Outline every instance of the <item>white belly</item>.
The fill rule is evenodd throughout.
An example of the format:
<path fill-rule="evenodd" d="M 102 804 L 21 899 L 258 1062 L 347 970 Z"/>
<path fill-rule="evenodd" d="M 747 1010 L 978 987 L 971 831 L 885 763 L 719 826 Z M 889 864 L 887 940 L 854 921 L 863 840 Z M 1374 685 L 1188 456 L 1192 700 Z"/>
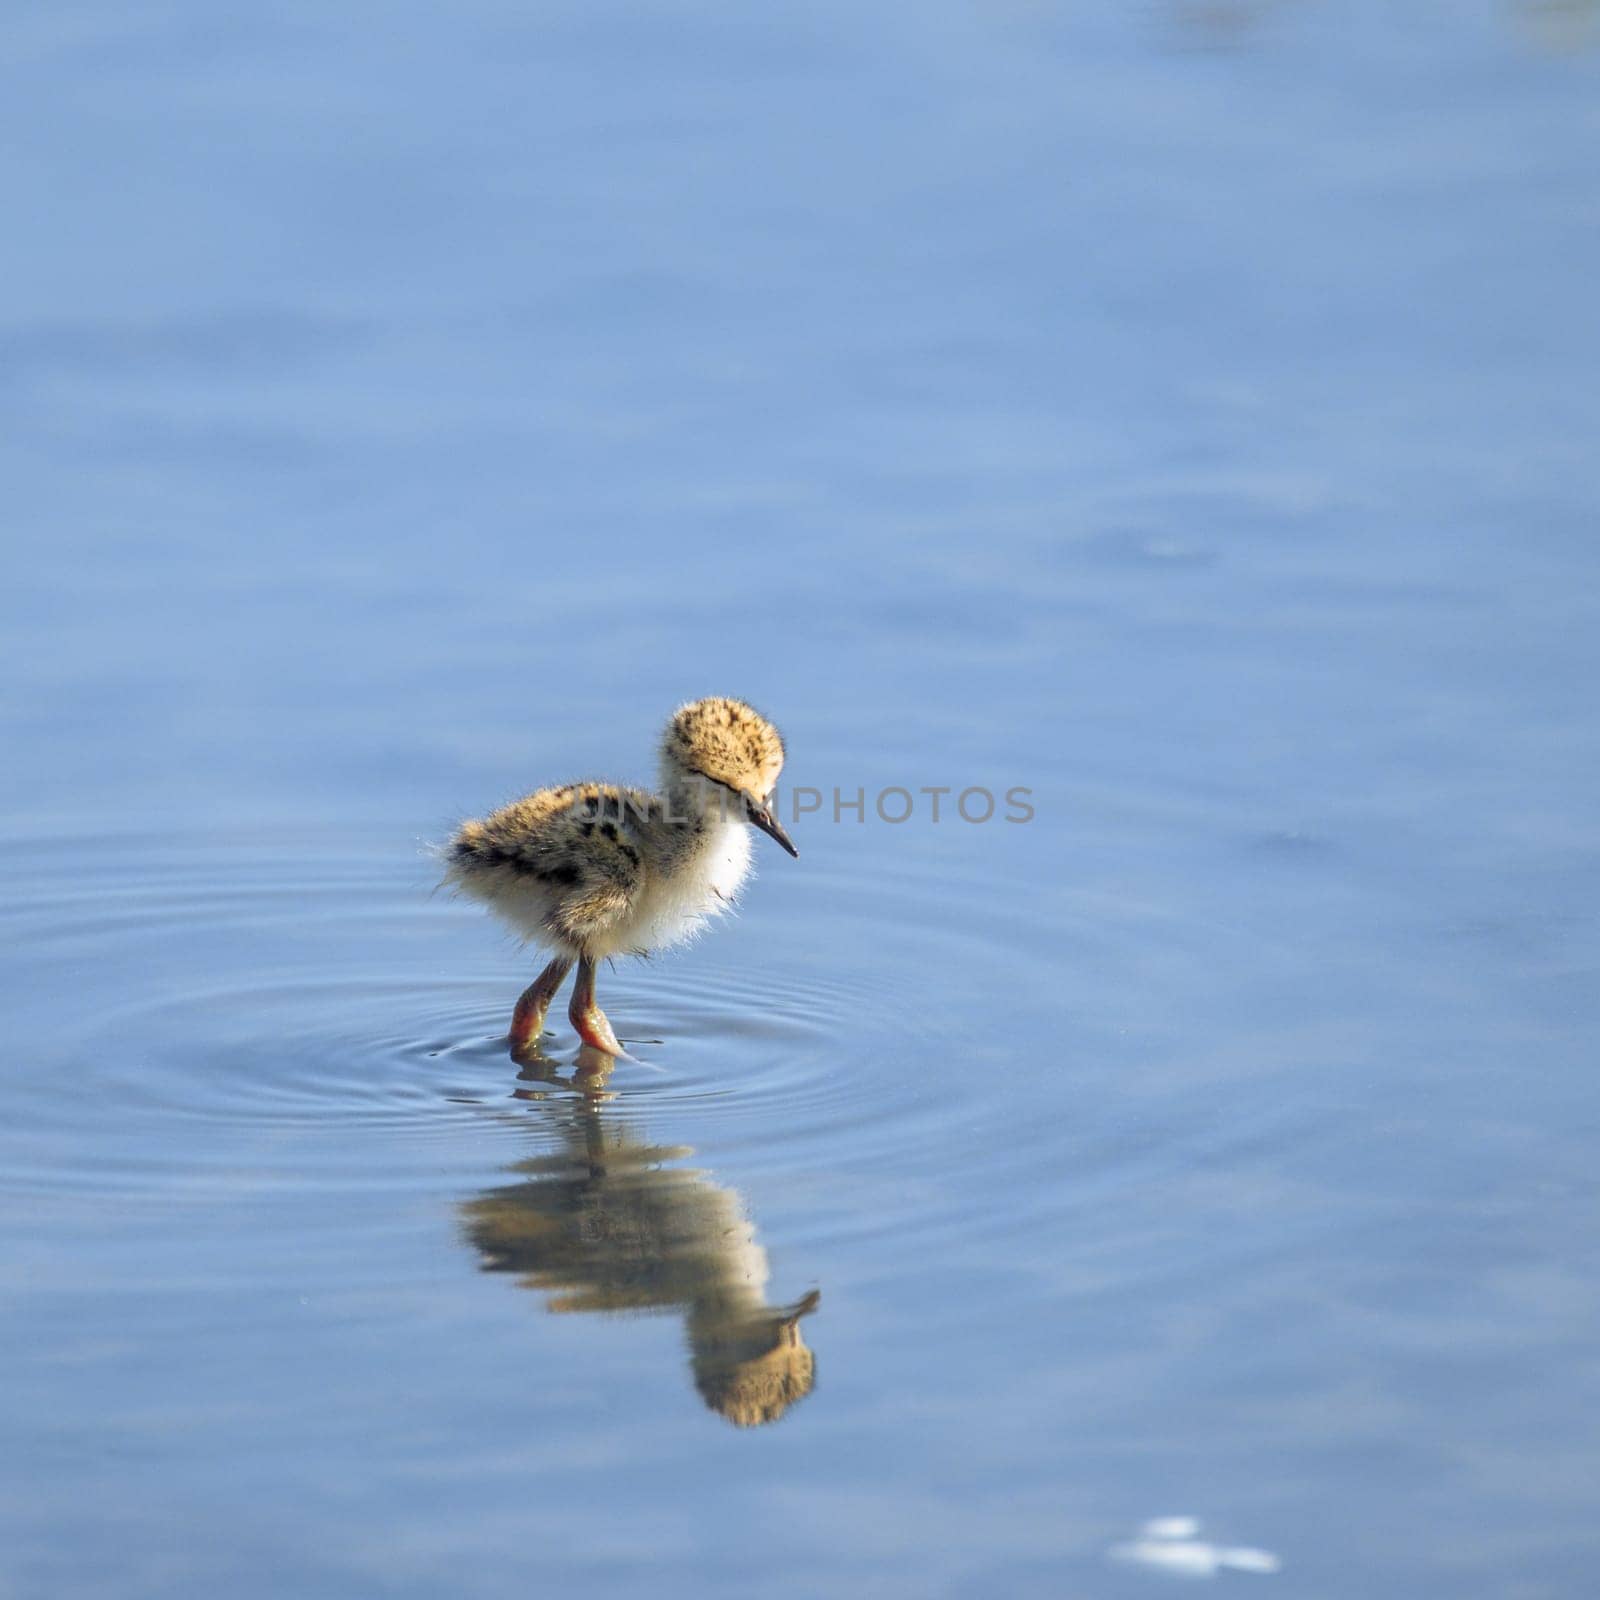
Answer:
<path fill-rule="evenodd" d="M 749 873 L 751 852 L 750 830 L 742 821 L 727 821 L 710 827 L 702 849 L 682 863 L 671 876 L 651 875 L 631 916 L 614 930 L 597 956 L 659 949 L 680 943 L 698 933 L 708 919 L 730 909 Z"/>

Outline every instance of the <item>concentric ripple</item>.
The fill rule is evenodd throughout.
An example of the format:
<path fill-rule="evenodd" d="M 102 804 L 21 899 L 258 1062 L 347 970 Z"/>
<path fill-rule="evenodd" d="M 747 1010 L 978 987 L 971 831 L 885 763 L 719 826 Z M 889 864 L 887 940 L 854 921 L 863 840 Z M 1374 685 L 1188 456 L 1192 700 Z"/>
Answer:
<path fill-rule="evenodd" d="M 790 1230 L 842 1242 L 891 1231 L 978 1243 L 1020 1226 L 1049 1228 L 1185 1170 L 1217 1165 L 1262 1139 L 1280 1149 L 1304 1133 L 1304 1103 L 1255 1104 L 1243 1065 L 1226 1115 L 1217 1115 L 1217 1065 L 1186 1077 L 1172 1028 L 1151 1033 L 1141 974 L 1204 1004 L 1205 973 L 1267 960 L 1258 940 L 1120 898 L 1016 882 L 1006 886 L 914 860 L 876 862 L 871 875 L 812 866 L 783 880 L 782 910 L 714 931 L 698 948 L 603 975 L 600 998 L 635 1056 L 607 1079 L 602 1116 L 625 1120 L 641 1142 L 695 1152 L 695 1162 L 783 1183 L 800 1211 Z M 216 1196 L 228 1193 L 461 1193 L 550 1136 L 543 1098 L 570 1096 L 575 1043 L 558 1008 L 551 1018 L 549 1081 L 533 1090 L 507 1056 L 504 1028 L 533 958 L 498 939 L 476 909 L 433 894 L 434 866 L 419 850 L 313 835 L 307 837 L 59 840 L 6 852 L 0 928 L 28 966 L 18 1025 L 34 1052 L 19 1064 L 1 1185 L 23 1195 Z"/>
<path fill-rule="evenodd" d="M 10 849 L 0 861 L 5 887 L 0 927 L 10 947 L 25 953 L 22 1028 L 45 1049 L 16 1076 L 11 1159 L 0 1182 L 32 1193 L 78 1188 L 123 1194 L 210 1171 L 223 1183 L 241 1162 L 292 1169 L 302 1182 L 404 1184 L 409 1162 L 447 1147 L 481 1167 L 476 1142 L 505 1128 L 481 1110 L 508 1106 L 519 1082 L 503 1034 L 527 965 L 473 910 L 434 896 L 432 862 L 400 845 L 388 856 L 354 840 L 214 838 L 57 840 Z M 642 1060 L 618 1068 L 616 1092 L 643 1103 L 672 1102 L 706 1127 L 775 1114 L 822 1132 L 844 1112 L 836 1047 L 845 1019 L 882 1015 L 863 985 L 818 966 L 771 969 L 701 958 L 628 965 L 605 979 L 604 998 L 624 1036 Z M 547 1047 L 570 1060 L 575 1045 L 558 1014 Z"/>

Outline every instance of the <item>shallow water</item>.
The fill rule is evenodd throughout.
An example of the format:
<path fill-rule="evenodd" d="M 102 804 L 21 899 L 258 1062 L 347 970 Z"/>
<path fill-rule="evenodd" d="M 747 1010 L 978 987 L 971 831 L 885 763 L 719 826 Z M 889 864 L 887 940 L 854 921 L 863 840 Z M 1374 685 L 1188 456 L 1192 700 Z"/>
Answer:
<path fill-rule="evenodd" d="M 1138 1596 L 1183 1571 L 1280 1595 L 1571 1596 L 1600 1559 L 1594 1049 L 1600 1006 L 1600 777 L 1592 712 L 1600 657 L 1597 76 L 1588 7 L 1018 7 L 651 12 L 282 8 L 248 23 L 179 0 L 137 26 L 92 5 L 24 15 L 7 30 L 6 175 L 33 223 L 10 238 L 0 353 L 8 581 L 0 590 L 0 993 L 10 1025 L 0 1121 L 0 1594 L 526 1594 Z M 532 962 L 473 907 L 438 894 L 429 841 L 522 788 L 590 773 L 644 780 L 657 724 L 676 700 L 718 689 L 749 696 L 784 727 L 792 782 L 824 793 L 791 861 L 764 841 L 743 911 L 688 950 L 602 974 L 600 998 L 640 1061 L 586 1074 L 560 1022 L 542 1070 L 511 1063 L 502 1036 Z M 893 786 L 1031 790 L 1031 822 L 884 821 L 830 803 Z"/>

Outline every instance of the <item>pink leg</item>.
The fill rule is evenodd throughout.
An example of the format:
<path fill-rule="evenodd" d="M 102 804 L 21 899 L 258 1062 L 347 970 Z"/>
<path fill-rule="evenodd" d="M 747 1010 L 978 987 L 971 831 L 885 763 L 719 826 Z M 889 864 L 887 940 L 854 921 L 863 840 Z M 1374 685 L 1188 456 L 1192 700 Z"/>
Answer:
<path fill-rule="evenodd" d="M 573 964 L 571 957 L 558 956 L 551 961 L 521 996 L 515 1008 L 510 1031 L 510 1042 L 513 1055 L 525 1054 L 535 1048 L 542 1033 L 545 1019 L 550 1005 Z"/>
<path fill-rule="evenodd" d="M 595 1002 L 595 962 L 584 956 L 578 964 L 578 974 L 569 1008 L 569 1019 L 584 1043 L 611 1056 L 626 1056 L 625 1052 L 616 1038 L 608 1020 Z"/>

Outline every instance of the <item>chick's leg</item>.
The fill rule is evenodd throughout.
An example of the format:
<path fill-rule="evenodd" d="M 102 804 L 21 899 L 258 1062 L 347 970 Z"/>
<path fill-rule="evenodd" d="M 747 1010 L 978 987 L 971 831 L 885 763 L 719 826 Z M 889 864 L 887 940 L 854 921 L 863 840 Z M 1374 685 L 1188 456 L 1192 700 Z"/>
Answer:
<path fill-rule="evenodd" d="M 573 964 L 572 957 L 558 956 L 547 965 L 532 984 L 524 991 L 516 1005 L 510 1029 L 510 1044 L 513 1055 L 524 1054 L 534 1049 L 541 1035 L 549 1007 Z"/>
<path fill-rule="evenodd" d="M 622 1056 L 626 1054 L 616 1037 L 608 1020 L 597 1004 L 595 998 L 595 963 L 590 957 L 582 957 L 579 962 L 577 978 L 569 1008 L 569 1020 L 585 1044 L 612 1056 Z"/>

